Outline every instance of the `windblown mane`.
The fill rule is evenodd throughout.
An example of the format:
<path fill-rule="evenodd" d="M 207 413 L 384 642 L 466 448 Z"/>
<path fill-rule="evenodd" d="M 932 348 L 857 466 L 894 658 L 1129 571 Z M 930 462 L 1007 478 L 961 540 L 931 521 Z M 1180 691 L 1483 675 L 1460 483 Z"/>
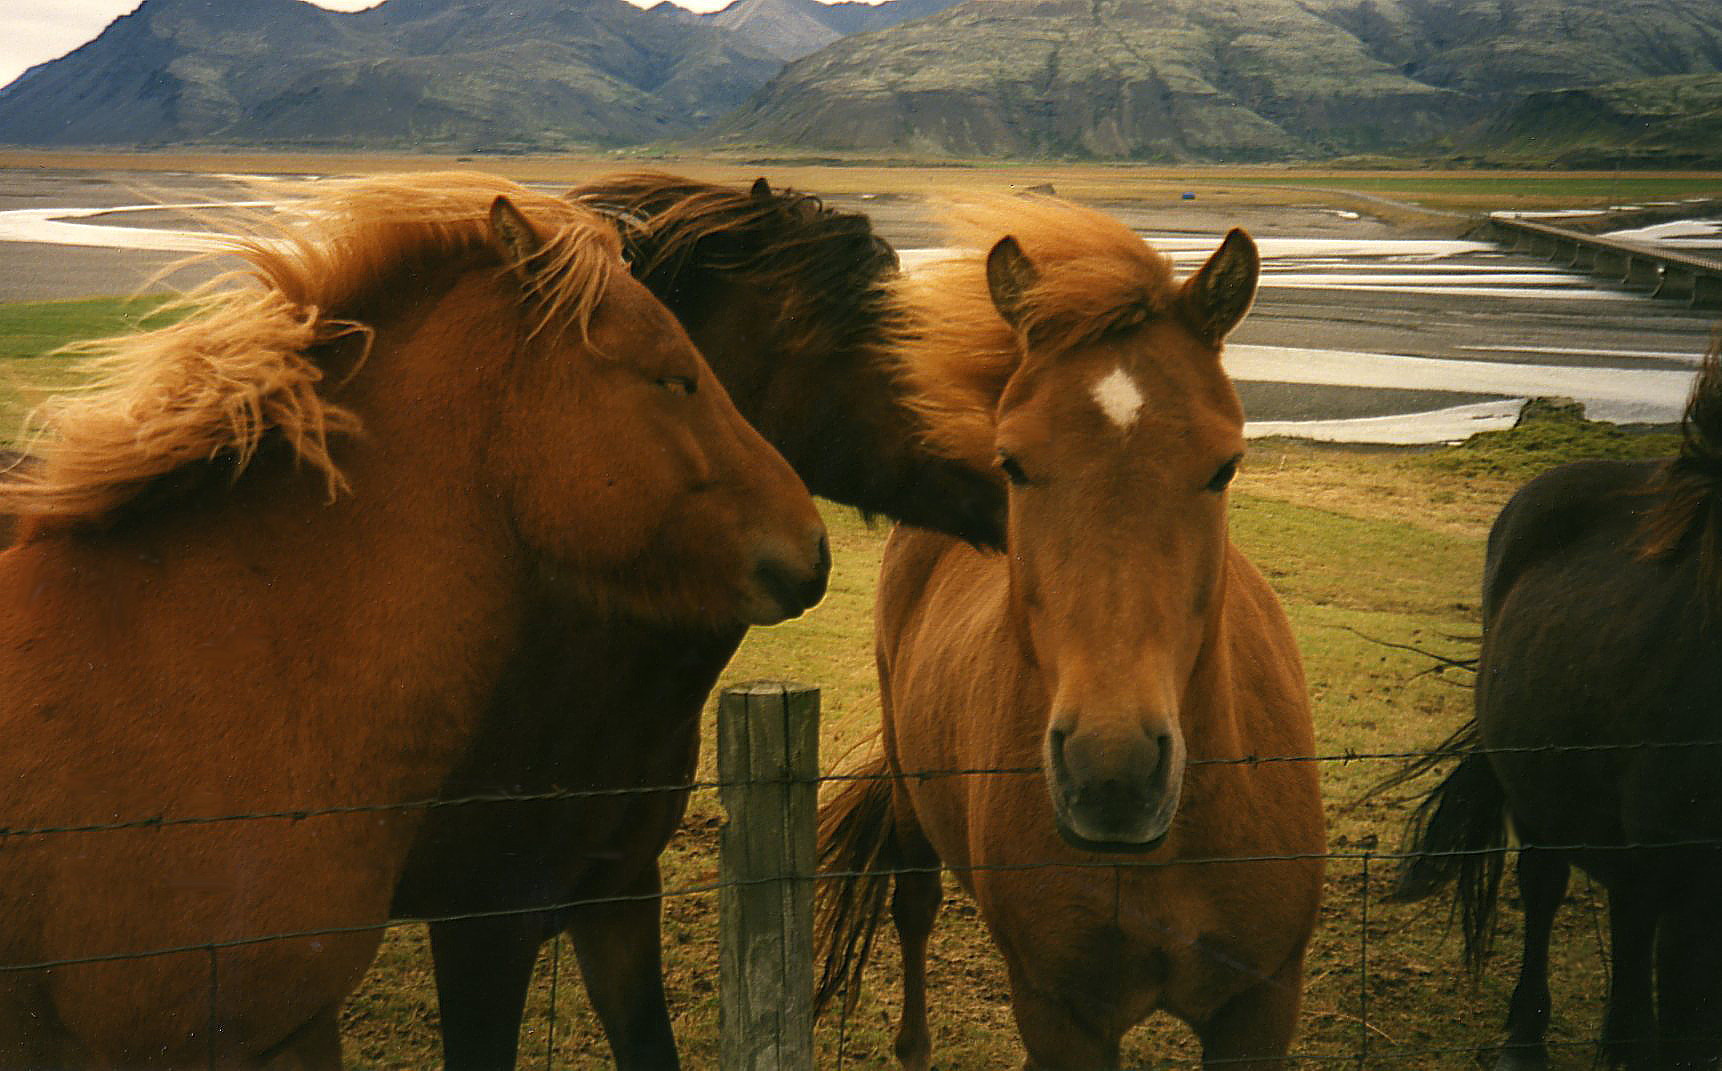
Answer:
<path fill-rule="evenodd" d="M 571 190 L 568 198 L 616 219 L 635 275 L 673 311 L 681 313 L 683 302 L 696 298 L 703 278 L 720 274 L 759 292 L 779 292 L 784 303 L 778 321 L 780 328 L 804 333 L 791 343 L 801 352 L 853 353 L 864 347 L 877 347 L 895 319 L 887 285 L 899 266 L 894 250 L 874 234 L 867 216 L 827 208 L 814 196 L 790 190 L 773 191 L 769 197 L 757 197 L 750 191 L 655 172 L 613 175 Z"/>
<path fill-rule="evenodd" d="M 549 327 L 584 333 L 620 259 L 620 241 L 606 221 L 558 198 L 533 192 L 505 180 L 473 173 L 435 173 L 321 184 L 311 195 L 206 256 L 237 255 L 250 266 L 221 276 L 169 306 L 178 321 L 153 330 L 73 345 L 67 351 L 88 357 L 89 386 L 44 402 L 32 415 L 31 444 L 41 463 L 0 473 L 0 512 L 96 518 L 129 502 L 161 478 L 198 462 L 221 461 L 237 477 L 268 435 L 286 444 L 301 463 L 322 477 L 332 498 L 348 488 L 330 450 L 331 437 L 359 431 L 358 416 L 328 399 L 319 351 L 338 340 L 357 337 L 368 354 L 372 327 L 351 318 L 350 309 L 375 293 L 405 263 L 473 255 L 490 249 L 489 207 L 505 195 L 542 230 L 545 244 L 528 269 L 534 278 L 533 332 Z"/>
<path fill-rule="evenodd" d="M 1704 591 L 1713 601 L 1720 593 L 1717 586 L 1722 580 L 1722 334 L 1714 338 L 1691 390 L 1682 419 L 1682 442 L 1678 455 L 1665 464 L 1647 489 L 1657 498 L 1640 525 L 1640 553 L 1646 558 L 1666 558 L 1676 554 L 1696 539 Z"/>
<path fill-rule="evenodd" d="M 1170 263 L 1120 222 L 1104 214 L 1046 196 L 997 196 L 953 201 L 946 214 L 948 242 L 959 253 L 901 278 L 895 289 L 907 315 L 899 350 L 912 405 L 921 413 L 932 448 L 948 456 L 984 467 L 993 461 L 996 405 L 1024 355 L 1017 332 L 1002 319 L 991 298 L 986 275 L 986 255 L 1001 237 L 1013 236 L 1039 272 L 1036 282 L 1023 296 L 1021 330 L 1039 353 L 1056 353 L 1168 313 L 1175 293 Z"/>

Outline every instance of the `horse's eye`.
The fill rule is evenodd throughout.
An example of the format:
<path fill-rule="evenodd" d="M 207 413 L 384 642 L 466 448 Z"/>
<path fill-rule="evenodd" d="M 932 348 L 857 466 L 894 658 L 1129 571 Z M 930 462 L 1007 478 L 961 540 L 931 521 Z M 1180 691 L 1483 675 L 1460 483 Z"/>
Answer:
<path fill-rule="evenodd" d="M 658 379 L 657 384 L 673 394 L 686 396 L 696 394 L 697 382 L 693 377 L 679 376 L 666 376 Z"/>
<path fill-rule="evenodd" d="M 1208 491 L 1217 493 L 1225 490 L 1236 474 L 1240 457 L 1233 457 L 1221 465 L 1204 488 Z"/>
<path fill-rule="evenodd" d="M 1029 486 L 1030 481 L 1025 471 L 1017 460 L 1010 455 L 1001 451 L 998 456 L 997 465 L 1013 486 L 1020 487 Z"/>

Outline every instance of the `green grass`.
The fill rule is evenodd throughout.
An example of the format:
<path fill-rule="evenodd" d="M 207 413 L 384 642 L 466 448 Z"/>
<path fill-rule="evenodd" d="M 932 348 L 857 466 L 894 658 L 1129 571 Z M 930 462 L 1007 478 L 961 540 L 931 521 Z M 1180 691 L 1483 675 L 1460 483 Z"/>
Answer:
<path fill-rule="evenodd" d="M 109 336 L 137 330 L 151 313 L 160 308 L 163 298 L 148 297 L 135 299 L 109 298 L 5 304 L 0 306 L 0 359 L 34 358 L 41 357 L 72 341 Z"/>
<path fill-rule="evenodd" d="M 138 330 L 163 302 L 158 296 L 138 299 L 104 298 L 64 301 L 0 304 L 0 446 L 15 440 L 27 413 L 43 394 L 73 386 L 78 383 L 78 359 L 54 352 L 71 342 L 115 335 Z"/>
<path fill-rule="evenodd" d="M 1601 459 L 1645 459 L 1671 456 L 1680 448 L 1678 433 L 1634 431 L 1609 423 L 1585 419 L 1581 407 L 1554 405 L 1524 415 L 1518 427 L 1478 433 L 1453 448 L 1425 456 L 1421 464 L 1433 472 L 1466 478 L 1493 477 L 1521 483 L 1562 461 Z"/>

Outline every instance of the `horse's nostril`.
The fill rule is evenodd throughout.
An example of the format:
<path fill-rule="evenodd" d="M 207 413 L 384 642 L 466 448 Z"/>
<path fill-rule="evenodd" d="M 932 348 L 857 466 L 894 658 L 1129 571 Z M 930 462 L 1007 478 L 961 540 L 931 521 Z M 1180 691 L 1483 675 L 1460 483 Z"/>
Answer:
<path fill-rule="evenodd" d="M 1052 748 L 1055 754 L 1062 755 L 1066 741 L 1069 735 L 1069 731 L 1061 728 L 1054 728 L 1050 730 L 1050 739 Z"/>
<path fill-rule="evenodd" d="M 814 602 L 823 595 L 824 588 L 829 578 L 832 562 L 828 537 L 822 533 L 819 538 L 816 553 L 815 579 L 819 587 L 819 592 L 814 597 Z"/>
<path fill-rule="evenodd" d="M 763 559 L 756 567 L 755 573 L 758 584 L 780 607 L 786 617 L 797 616 L 821 600 L 826 590 L 830 569 L 829 542 L 821 535 L 810 571 L 805 561 L 791 564 L 776 558 Z"/>
<path fill-rule="evenodd" d="M 1154 781 L 1158 779 L 1169 755 L 1170 737 L 1165 734 L 1147 736 L 1141 747 L 1139 756 L 1136 761 L 1138 776 L 1145 781 Z"/>

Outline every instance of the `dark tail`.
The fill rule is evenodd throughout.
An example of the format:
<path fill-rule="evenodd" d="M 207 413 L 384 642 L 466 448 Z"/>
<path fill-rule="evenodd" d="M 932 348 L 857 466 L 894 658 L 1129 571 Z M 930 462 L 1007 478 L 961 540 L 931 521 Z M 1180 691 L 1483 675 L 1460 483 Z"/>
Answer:
<path fill-rule="evenodd" d="M 819 857 L 821 878 L 815 886 L 816 956 L 821 965 L 815 996 L 815 1015 L 821 1014 L 833 998 L 842 992 L 844 1012 L 851 1011 L 860 994 L 861 976 L 886 908 L 894 870 L 903 865 L 891 809 L 892 784 L 882 755 L 859 770 L 819 811 Z"/>
<path fill-rule="evenodd" d="M 1458 757 L 1459 763 L 1418 806 L 1409 820 L 1395 886 L 1388 899 L 1399 902 L 1418 901 L 1432 896 L 1450 884 L 1455 886 L 1455 909 L 1461 923 L 1467 964 L 1475 974 L 1488 958 L 1506 846 L 1505 795 L 1485 755 L 1478 753 L 1478 730 L 1475 721 L 1467 723 L 1436 750 L 1417 759 L 1372 791 L 1376 792 L 1405 783 L 1446 760 Z"/>
<path fill-rule="evenodd" d="M 1678 456 L 1666 465 L 1651 490 L 1662 493 L 1661 501 L 1646 514 L 1641 530 L 1641 553 L 1648 558 L 1665 557 L 1679 551 L 1690 538 L 1697 538 L 1704 592 L 1715 598 L 1722 573 L 1722 478 L 1722 334 L 1713 341 L 1693 385 L 1682 419 L 1682 443 Z"/>

